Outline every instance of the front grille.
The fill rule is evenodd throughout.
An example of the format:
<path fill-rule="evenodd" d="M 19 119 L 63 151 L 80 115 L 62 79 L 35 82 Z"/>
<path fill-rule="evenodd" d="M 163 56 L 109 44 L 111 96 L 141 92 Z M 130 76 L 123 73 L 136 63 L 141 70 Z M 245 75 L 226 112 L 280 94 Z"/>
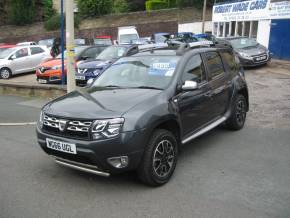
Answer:
<path fill-rule="evenodd" d="M 55 135 L 71 138 L 86 140 L 90 140 L 90 136 L 89 131 L 93 122 L 94 121 L 84 120 L 86 121 L 78 120 L 65 119 L 58 117 L 45 114 L 44 113 L 43 120 L 43 130 L 48 133 Z"/>
<path fill-rule="evenodd" d="M 252 56 L 254 61 L 255 62 L 263 62 L 267 60 L 268 58 L 268 57 L 267 53 L 263 53 L 258 55 L 254 55 Z"/>

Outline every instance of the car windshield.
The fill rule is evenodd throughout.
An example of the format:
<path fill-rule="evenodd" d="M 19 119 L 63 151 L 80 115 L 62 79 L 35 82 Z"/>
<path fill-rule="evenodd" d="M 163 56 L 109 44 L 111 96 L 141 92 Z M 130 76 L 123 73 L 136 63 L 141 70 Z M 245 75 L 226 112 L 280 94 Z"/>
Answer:
<path fill-rule="evenodd" d="M 53 45 L 53 39 L 47 39 L 45 40 L 41 40 L 37 43 L 40 45 L 50 47 Z"/>
<path fill-rule="evenodd" d="M 174 74 L 175 70 L 179 57 L 177 56 L 143 56 L 141 57 L 125 57 L 120 59 L 111 66 L 93 83 L 92 87 L 101 87 L 124 88 L 165 89 L 170 83 Z"/>
<path fill-rule="evenodd" d="M 249 47 L 256 47 L 258 44 L 255 39 L 251 38 L 241 38 L 239 39 L 234 39 L 230 40 L 231 46 L 232 44 L 233 48 L 237 49 L 241 49 Z"/>
<path fill-rule="evenodd" d="M 0 59 L 4 59 L 5 58 L 9 55 L 17 50 L 16 48 L 10 48 L 6 49 L 1 52 L 0 53 Z"/>
<path fill-rule="evenodd" d="M 83 46 L 85 47 L 75 47 L 75 57 L 78 57 L 82 52 L 83 51 L 88 47 Z M 62 58 L 62 54 L 61 53 L 55 58 L 60 59 Z M 65 49 L 64 54 L 64 58 L 66 58 L 67 53 Z"/>
<path fill-rule="evenodd" d="M 112 45 L 112 43 L 111 39 L 107 38 L 97 38 L 99 39 L 94 39 L 94 44 L 97 45 Z"/>
<path fill-rule="evenodd" d="M 120 42 L 118 43 L 123 44 L 130 44 L 135 43 L 138 39 L 139 38 L 137 34 L 123 34 L 125 35 L 120 35 Z"/>
<path fill-rule="evenodd" d="M 126 47 L 118 46 L 111 46 L 107 48 L 98 55 L 97 54 L 96 59 L 105 60 L 109 60 L 116 59 L 121 57 L 125 54 L 126 50 Z"/>
<path fill-rule="evenodd" d="M 170 38 L 170 34 L 162 34 L 164 35 L 160 34 L 156 34 L 155 37 L 155 42 L 158 43 L 163 43 Z"/>

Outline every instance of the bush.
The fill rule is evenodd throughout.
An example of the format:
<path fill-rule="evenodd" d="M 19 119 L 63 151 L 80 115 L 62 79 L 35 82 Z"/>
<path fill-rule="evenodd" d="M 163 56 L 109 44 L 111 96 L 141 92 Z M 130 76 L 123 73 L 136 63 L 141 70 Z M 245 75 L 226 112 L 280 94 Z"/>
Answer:
<path fill-rule="evenodd" d="M 113 0 L 85 0 L 87 1 L 81 0 L 77 0 L 77 5 L 81 16 L 84 17 L 94 17 L 102 15 L 111 13 L 113 6 Z"/>
<path fill-rule="evenodd" d="M 9 19 L 12 24 L 19 25 L 29 24 L 33 23 L 35 16 L 35 1 L 33 0 L 12 0 L 10 1 L 9 10 Z"/>
<path fill-rule="evenodd" d="M 58 13 L 57 13 L 46 21 L 44 23 L 44 28 L 49 31 L 58 30 L 61 28 L 61 15 Z M 76 15 L 74 17 L 74 27 L 77 28 L 78 28 L 81 21 L 80 17 Z"/>
<path fill-rule="evenodd" d="M 157 10 L 168 8 L 169 5 L 168 2 L 167 2 L 160 0 L 148 0 L 150 1 L 146 1 L 146 11 Z"/>
<path fill-rule="evenodd" d="M 53 1 L 51 0 L 42 0 L 43 6 L 43 17 L 46 22 L 49 18 L 50 18 L 56 14 L 56 12 L 54 8 L 53 7 Z"/>
<path fill-rule="evenodd" d="M 114 0 L 112 11 L 112 13 L 117 13 L 115 14 L 121 13 L 125 13 L 129 11 L 130 9 L 130 7 L 127 1 L 128 0 Z"/>

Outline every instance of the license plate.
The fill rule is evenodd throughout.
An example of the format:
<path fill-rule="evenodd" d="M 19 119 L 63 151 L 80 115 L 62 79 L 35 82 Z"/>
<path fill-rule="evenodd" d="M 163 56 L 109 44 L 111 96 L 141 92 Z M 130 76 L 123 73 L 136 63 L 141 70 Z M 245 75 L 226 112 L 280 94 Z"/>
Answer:
<path fill-rule="evenodd" d="M 43 83 L 43 84 L 47 83 L 47 80 L 39 79 L 38 80 L 39 83 Z"/>
<path fill-rule="evenodd" d="M 256 60 L 259 61 L 264 60 L 268 57 L 264 56 L 260 56 L 262 57 L 257 57 Z"/>
<path fill-rule="evenodd" d="M 85 76 L 76 76 L 76 79 L 79 80 L 85 80 Z"/>
<path fill-rule="evenodd" d="M 64 142 L 51 139 L 47 138 L 46 139 L 46 143 L 48 148 L 59 151 L 72 154 L 77 154 L 76 149 L 76 145 L 74 144 Z"/>

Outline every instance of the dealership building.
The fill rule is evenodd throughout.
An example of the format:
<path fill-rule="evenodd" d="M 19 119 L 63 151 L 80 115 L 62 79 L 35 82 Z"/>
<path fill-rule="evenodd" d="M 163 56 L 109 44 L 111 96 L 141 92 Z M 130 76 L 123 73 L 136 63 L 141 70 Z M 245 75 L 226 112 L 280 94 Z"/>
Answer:
<path fill-rule="evenodd" d="M 275 58 L 290 60 L 290 1 L 257 0 L 243 1 L 239 0 L 234 2 L 228 2 L 215 3 L 213 7 L 212 18 L 212 32 L 216 37 L 220 37 L 243 36 L 256 38 L 259 43 L 269 48 Z"/>

